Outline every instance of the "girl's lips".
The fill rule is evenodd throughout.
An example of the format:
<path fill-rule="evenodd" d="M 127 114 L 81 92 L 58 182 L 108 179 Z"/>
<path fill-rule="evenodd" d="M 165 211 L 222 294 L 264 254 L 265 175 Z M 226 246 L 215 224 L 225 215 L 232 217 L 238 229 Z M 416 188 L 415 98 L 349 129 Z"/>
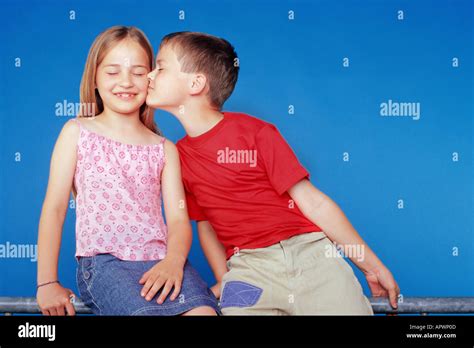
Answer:
<path fill-rule="evenodd" d="M 126 101 L 131 100 L 137 95 L 133 93 L 115 93 L 114 95 L 118 97 L 119 99 L 124 100 Z"/>

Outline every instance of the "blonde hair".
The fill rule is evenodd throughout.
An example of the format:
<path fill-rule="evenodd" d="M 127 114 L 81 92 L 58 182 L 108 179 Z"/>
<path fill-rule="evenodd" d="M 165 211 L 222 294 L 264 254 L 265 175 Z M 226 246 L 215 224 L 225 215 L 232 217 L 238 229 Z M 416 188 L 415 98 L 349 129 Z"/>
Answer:
<path fill-rule="evenodd" d="M 90 117 L 99 114 L 104 111 L 103 101 L 95 87 L 95 83 L 97 68 L 109 51 L 111 49 L 120 42 L 125 39 L 130 39 L 135 41 L 144 49 L 147 55 L 150 71 L 153 70 L 154 62 L 153 49 L 145 34 L 139 29 L 135 27 L 118 26 L 114 26 L 101 33 L 94 41 L 89 51 L 82 78 L 80 88 L 80 105 L 87 105 L 86 110 L 94 110 L 93 115 L 84 112 L 82 107 L 78 117 Z M 140 108 L 139 117 L 141 122 L 148 128 L 155 133 L 161 135 L 161 133 L 154 121 L 153 110 L 144 103 Z"/>

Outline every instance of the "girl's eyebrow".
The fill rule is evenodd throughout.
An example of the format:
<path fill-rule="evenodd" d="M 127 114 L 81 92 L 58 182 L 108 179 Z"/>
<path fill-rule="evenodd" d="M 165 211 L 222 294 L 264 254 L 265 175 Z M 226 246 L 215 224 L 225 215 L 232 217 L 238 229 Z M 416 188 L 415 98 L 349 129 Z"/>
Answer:
<path fill-rule="evenodd" d="M 119 67 L 122 65 L 118 64 L 108 64 L 103 67 Z M 132 68 L 138 67 L 142 67 L 146 69 L 147 67 L 148 66 L 140 65 L 132 65 Z"/>

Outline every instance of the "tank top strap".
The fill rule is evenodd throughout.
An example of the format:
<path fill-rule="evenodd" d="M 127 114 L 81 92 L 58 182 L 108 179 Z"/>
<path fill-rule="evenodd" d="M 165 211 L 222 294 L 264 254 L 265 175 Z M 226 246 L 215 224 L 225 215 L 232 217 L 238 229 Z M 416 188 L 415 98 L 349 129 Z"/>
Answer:
<path fill-rule="evenodd" d="M 166 162 L 165 145 L 166 138 L 162 136 L 162 140 L 160 142 L 160 149 L 161 155 L 160 155 L 162 163 L 161 166 L 162 170 Z"/>

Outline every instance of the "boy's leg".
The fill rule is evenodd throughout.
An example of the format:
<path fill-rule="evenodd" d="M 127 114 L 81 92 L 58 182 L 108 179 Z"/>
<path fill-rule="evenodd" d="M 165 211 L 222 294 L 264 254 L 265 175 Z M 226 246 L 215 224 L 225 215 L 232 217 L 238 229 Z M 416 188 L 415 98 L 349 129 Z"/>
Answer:
<path fill-rule="evenodd" d="M 222 280 L 220 304 L 223 315 L 278 315 L 289 314 L 285 306 L 288 302 L 286 298 L 286 276 L 284 268 L 284 258 L 279 243 L 265 248 L 249 249 L 240 250 L 239 254 L 232 256 L 227 264 L 229 271 L 224 275 Z"/>
<path fill-rule="evenodd" d="M 288 267 L 291 274 L 289 281 L 294 292 L 292 314 L 301 315 L 373 315 L 373 311 L 370 303 L 363 293 L 362 288 L 351 267 L 345 259 L 339 256 L 333 243 L 327 238 L 323 232 L 315 232 L 296 236 L 281 242 L 287 256 Z"/>

